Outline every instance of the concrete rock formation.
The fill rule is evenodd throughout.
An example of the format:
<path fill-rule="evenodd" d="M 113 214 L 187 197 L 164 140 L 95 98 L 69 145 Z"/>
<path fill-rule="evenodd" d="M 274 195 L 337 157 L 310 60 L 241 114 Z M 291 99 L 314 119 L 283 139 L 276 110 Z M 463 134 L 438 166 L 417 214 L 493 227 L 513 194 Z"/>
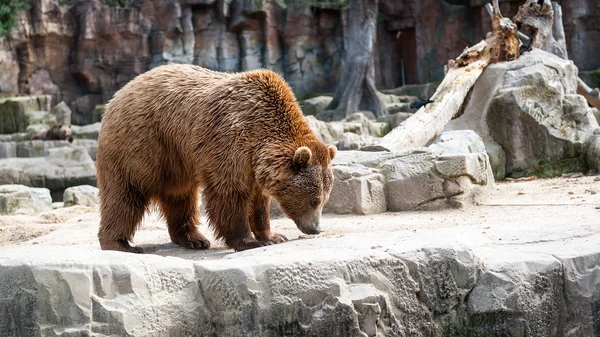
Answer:
<path fill-rule="evenodd" d="M 18 184 L 33 187 L 44 187 L 50 190 L 55 201 L 61 201 L 65 189 L 72 186 L 85 185 L 95 185 L 96 177 L 95 164 L 87 151 L 83 148 L 63 147 L 47 149 L 48 155 L 44 157 L 24 158 L 12 158 L 0 159 L 0 185 L 7 184 Z"/>
<path fill-rule="evenodd" d="M 187 62 L 225 71 L 237 71 L 266 67 L 284 75 L 300 98 L 312 93 L 333 91 L 340 76 L 343 49 L 343 13 L 337 9 L 315 7 L 291 6 L 283 9 L 274 2 L 239 0 L 230 1 L 158 0 L 123 2 L 133 4 L 125 8 L 105 6 L 99 1 L 83 1 L 33 0 L 29 11 L 18 16 L 19 23 L 8 39 L 0 39 L 0 90 L 52 95 L 53 104 L 65 101 L 73 112 L 73 124 L 84 124 L 99 121 L 92 112 L 97 105 L 106 102 L 112 94 L 135 76 L 157 65 L 169 62 Z M 380 0 L 380 19 L 377 35 L 375 69 L 378 87 L 389 89 L 412 83 L 422 83 L 439 80 L 443 77 L 443 65 L 465 48 L 480 40 L 489 29 L 489 18 L 484 6 L 487 1 L 464 2 L 432 0 Z M 600 67 L 594 53 L 600 48 L 600 35 L 593 24 L 600 16 L 598 8 L 589 0 L 561 1 L 569 53 L 582 70 L 591 70 Z M 522 0 L 501 1 L 503 14 L 513 16 Z M 410 95 L 426 96 L 421 92 Z"/>
<path fill-rule="evenodd" d="M 327 212 L 342 214 L 371 214 L 389 211 L 406 211 L 420 208 L 433 209 L 448 207 L 461 207 L 475 204 L 483 200 L 488 190 L 494 186 L 494 178 L 484 144 L 479 136 L 472 131 L 455 131 L 442 134 L 437 141 L 428 148 L 408 150 L 403 152 L 382 152 L 340 151 L 333 162 L 335 178 L 330 200 L 323 209 Z"/>
<path fill-rule="evenodd" d="M 44 188 L 36 188 L 20 185 L 0 185 L 0 215 L 30 215 L 41 212 L 52 210 L 52 199 L 49 190 Z"/>
<path fill-rule="evenodd" d="M 493 64 L 487 67 L 475 86 L 470 99 L 462 115 L 448 124 L 446 130 L 473 129 L 488 145 L 488 152 L 495 163 L 497 178 L 501 178 L 502 161 L 506 175 L 520 176 L 533 174 L 547 176 L 559 174 L 563 171 L 582 170 L 585 166 L 585 156 L 590 138 L 599 125 L 584 98 L 576 93 L 577 83 L 577 69 L 572 62 L 540 50 L 532 50 L 513 62 Z M 500 145 L 504 153 L 499 151 L 495 145 Z"/>
<path fill-rule="evenodd" d="M 559 232 L 544 226 L 516 229 L 520 223 L 488 230 L 511 242 L 494 240 L 481 233 L 481 225 L 436 229 L 419 229 L 417 233 L 369 231 L 309 240 L 296 240 L 262 249 L 239 253 L 191 254 L 172 252 L 168 256 L 126 254 L 87 248 L 44 245 L 13 246 L 0 249 L 0 336 L 55 335 L 182 336 L 330 336 L 334 337 L 395 336 L 594 336 L 599 296 L 598 234 L 580 226 L 561 227 Z"/>
<path fill-rule="evenodd" d="M 63 196 L 64 207 L 79 205 L 86 206 L 95 206 L 99 204 L 98 197 L 98 188 L 94 186 L 86 185 L 79 185 L 81 186 L 76 186 L 65 189 Z"/>

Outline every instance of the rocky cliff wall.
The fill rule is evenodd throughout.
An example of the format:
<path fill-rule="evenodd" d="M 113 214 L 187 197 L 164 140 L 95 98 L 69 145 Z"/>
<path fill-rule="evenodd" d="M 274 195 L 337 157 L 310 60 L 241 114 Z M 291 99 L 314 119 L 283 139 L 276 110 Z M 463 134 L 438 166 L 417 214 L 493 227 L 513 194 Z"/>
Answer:
<path fill-rule="evenodd" d="M 121 1 L 126 7 L 111 7 L 98 0 L 32 0 L 30 10 L 19 15 L 19 22 L 8 38 L 0 40 L 0 90 L 52 95 L 53 105 L 63 100 L 71 106 L 74 124 L 91 123 L 91 112 L 96 105 L 106 102 L 116 91 L 135 76 L 157 65 L 172 62 L 192 63 L 223 71 L 239 71 L 263 67 L 272 69 L 284 75 L 300 98 L 319 92 L 333 92 L 340 75 L 344 51 L 345 12 L 341 10 L 290 4 L 284 9 L 275 3 L 256 0 L 135 0 Z M 443 64 L 460 53 L 465 47 L 479 41 L 489 29 L 489 18 L 480 0 L 445 1 L 439 0 L 381 0 L 375 63 L 377 81 L 380 88 L 394 88 L 406 83 L 429 82 L 443 77 Z M 581 69 L 592 69 L 600 66 L 600 32 L 596 23 L 600 20 L 600 5 L 593 1 L 578 0 L 563 4 L 570 54 Z M 515 13 L 521 1 L 502 1 L 502 10 L 509 16 Z"/>

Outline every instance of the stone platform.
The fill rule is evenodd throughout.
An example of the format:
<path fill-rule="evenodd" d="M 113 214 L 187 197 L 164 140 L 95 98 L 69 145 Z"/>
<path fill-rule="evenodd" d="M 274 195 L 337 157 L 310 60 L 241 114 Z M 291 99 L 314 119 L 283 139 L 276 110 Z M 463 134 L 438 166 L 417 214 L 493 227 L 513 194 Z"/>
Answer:
<path fill-rule="evenodd" d="M 189 251 L 170 244 L 164 222 L 153 212 L 146 217 L 135 243 L 146 249 L 144 255 L 100 251 L 95 237 L 99 215 L 94 208 L 78 207 L 63 208 L 36 216 L 9 216 L 0 219 L 0 336 L 432 336 L 597 336 L 600 332 L 600 227 L 598 216 L 600 181 L 596 176 L 498 184 L 485 204 L 467 208 L 357 216 L 328 215 L 323 220 L 324 233 L 313 237 L 302 236 L 289 219 L 275 219 L 272 227 L 290 238 L 290 242 L 235 254 L 215 240 L 209 251 Z M 212 239 L 209 229 L 203 226 L 202 231 Z"/>

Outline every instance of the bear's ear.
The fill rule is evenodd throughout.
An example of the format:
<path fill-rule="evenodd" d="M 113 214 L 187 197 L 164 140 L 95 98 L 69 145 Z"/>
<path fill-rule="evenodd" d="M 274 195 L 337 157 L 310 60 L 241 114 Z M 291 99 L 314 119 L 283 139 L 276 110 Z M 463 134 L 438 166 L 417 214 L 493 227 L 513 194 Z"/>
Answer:
<path fill-rule="evenodd" d="M 308 147 L 304 146 L 298 148 L 295 152 L 293 159 L 293 161 L 295 165 L 304 166 L 308 165 L 310 161 L 312 156 L 312 152 L 311 151 Z"/>
<path fill-rule="evenodd" d="M 333 145 L 332 145 L 328 147 L 328 151 L 330 159 L 333 160 L 335 157 L 337 153 L 337 148 Z"/>

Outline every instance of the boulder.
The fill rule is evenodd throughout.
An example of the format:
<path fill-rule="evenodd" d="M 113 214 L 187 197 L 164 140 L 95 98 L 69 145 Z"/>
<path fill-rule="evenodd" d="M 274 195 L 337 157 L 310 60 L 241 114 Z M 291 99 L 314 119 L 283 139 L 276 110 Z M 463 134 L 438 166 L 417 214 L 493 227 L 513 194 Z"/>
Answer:
<path fill-rule="evenodd" d="M 385 186 L 385 177 L 377 170 L 358 165 L 350 166 L 335 166 L 333 170 L 334 176 L 334 185 L 328 202 L 324 207 L 323 212 L 329 213 L 346 214 L 373 214 L 382 213 L 387 210 Z"/>
<path fill-rule="evenodd" d="M 31 215 L 36 213 L 48 211 L 52 210 L 52 199 L 49 190 L 44 188 L 33 188 L 21 185 L 0 185 L 0 215 Z"/>
<path fill-rule="evenodd" d="M 335 144 L 338 150 L 342 151 L 345 150 L 357 150 L 363 147 L 377 144 L 377 139 L 369 135 L 360 134 L 349 132 L 345 132 L 340 136 Z"/>
<path fill-rule="evenodd" d="M 81 186 L 76 186 L 65 189 L 63 196 L 64 207 L 67 207 L 76 205 L 89 206 L 94 206 L 98 205 L 98 188 L 93 186 L 87 185 L 83 185 Z"/>
<path fill-rule="evenodd" d="M 496 335 L 511 336 L 527 335 L 536 336 L 552 336 L 557 335 L 556 331 L 562 331 L 561 322 L 564 322 L 567 314 L 564 297 L 555 295 L 564 292 L 565 282 L 565 272 L 560 261 L 550 255 L 544 254 L 528 254 L 508 252 L 504 252 L 500 255 L 482 257 L 487 261 L 485 271 L 480 277 L 468 297 L 467 306 L 469 314 L 477 318 L 478 323 L 471 328 L 472 336 L 488 336 L 490 331 L 494 331 Z M 521 320 L 513 320 L 506 314 L 521 312 Z M 487 255 L 493 253 L 486 251 Z"/>
<path fill-rule="evenodd" d="M 572 62 L 540 50 L 534 50 L 523 55 L 516 61 L 490 64 L 476 83 L 463 115 L 447 124 L 446 130 L 458 130 L 471 129 L 478 133 L 486 143 L 492 141 L 500 145 L 505 154 L 505 175 L 519 176 L 534 174 L 541 176 L 559 175 L 568 171 L 580 171 L 585 169 L 584 157 L 589 139 L 598 124 L 584 98 L 576 94 L 577 82 L 577 69 Z M 495 172 L 496 176 L 502 176 L 502 172 Z"/>
<path fill-rule="evenodd" d="M 390 110 L 387 111 L 390 111 L 390 115 L 384 116 L 381 117 L 377 119 L 377 122 L 384 123 L 388 124 L 388 127 L 390 131 L 399 125 L 405 120 L 414 114 L 411 112 L 401 112 L 393 113 L 392 114 Z"/>
<path fill-rule="evenodd" d="M 71 128 L 74 139 L 90 139 L 97 140 L 101 127 L 101 121 L 96 123 L 90 124 L 82 126 L 73 125 Z"/>
<path fill-rule="evenodd" d="M 93 109 L 90 122 L 92 124 L 96 123 L 100 123 L 102 121 L 102 117 L 105 111 L 105 105 L 103 104 L 99 105 L 95 105 L 97 106 Z"/>
<path fill-rule="evenodd" d="M 54 116 L 55 116 L 56 120 L 56 123 L 66 125 L 71 125 L 71 111 L 67 104 L 63 101 L 61 101 L 61 102 L 52 108 L 49 113 Z"/>
<path fill-rule="evenodd" d="M 378 212 L 389 211 L 406 211 L 421 208 L 434 209 L 448 207 L 462 207 L 482 202 L 490 189 L 494 187 L 494 177 L 484 143 L 478 135 L 470 130 L 462 131 L 446 132 L 439 136 L 433 144 L 427 148 L 406 150 L 401 152 L 340 151 L 333 162 L 336 179 L 340 179 L 340 183 L 334 183 L 329 203 L 336 206 L 325 210 L 341 209 L 347 212 L 351 209 L 360 213 L 364 208 Z M 380 191 L 385 191 L 386 208 L 371 206 L 373 200 L 361 196 L 369 194 L 378 201 Z M 384 185 L 382 189 L 378 187 L 382 181 Z"/>
<path fill-rule="evenodd" d="M 50 149 L 63 147 L 84 148 L 89 154 L 93 160 L 96 160 L 96 155 L 98 144 L 98 140 L 88 139 L 76 139 L 71 143 L 66 140 L 46 141 L 39 140 L 29 141 L 18 141 L 0 142 L 0 159 L 9 158 L 20 158 L 43 157 L 48 155 L 48 150 Z"/>
<path fill-rule="evenodd" d="M 39 111 L 50 111 L 50 105 L 51 97 L 47 95 L 41 95 L 39 96 L 21 96 L 0 98 L 0 134 L 9 134 L 21 132 L 24 132 L 31 122 L 30 123 L 30 118 L 35 120 L 44 118 L 44 113 Z"/>
<path fill-rule="evenodd" d="M 431 151 L 427 150 L 383 162 L 381 166 L 382 171 L 386 178 L 386 186 L 388 206 L 388 211 L 406 211 L 418 208 L 433 209 L 447 207 L 461 207 L 483 201 L 488 189 L 494 186 L 493 172 L 486 153 L 453 154 L 437 154 Z"/>
<path fill-rule="evenodd" d="M 486 141 L 485 144 L 485 148 L 489 158 L 494 177 L 496 181 L 504 180 L 506 176 L 506 155 L 503 149 L 500 145 L 493 141 Z"/>
<path fill-rule="evenodd" d="M 26 158 L 14 158 L 0 159 L 0 184 L 19 184 L 34 187 L 44 187 L 50 190 L 54 199 L 58 201 L 62 200 L 63 191 L 67 188 L 72 186 L 87 185 L 96 185 L 96 171 L 94 162 L 86 150 L 82 148 L 61 147 L 47 149 L 48 155 L 44 157 Z"/>
<path fill-rule="evenodd" d="M 587 163 L 590 169 L 600 171 L 600 134 L 591 137 L 587 155 Z"/>
<path fill-rule="evenodd" d="M 339 136 L 335 131 L 332 135 L 332 130 L 330 127 L 329 123 L 324 122 L 317 119 L 313 116 L 305 116 L 305 119 L 311 129 L 319 139 L 327 144 L 331 144 L 335 142 Z"/>
<path fill-rule="evenodd" d="M 308 99 L 304 100 L 299 103 L 303 113 L 306 116 L 312 115 L 316 115 L 325 109 L 329 105 L 333 98 L 329 96 L 318 96 Z"/>
<path fill-rule="evenodd" d="M 347 117 L 342 120 L 342 123 L 344 123 L 344 132 L 352 132 L 363 135 L 368 135 L 376 137 L 382 137 L 392 129 L 389 128 L 387 123 L 379 122 L 375 122 L 366 116 L 361 112 L 356 112 Z M 358 123 L 361 128 L 353 132 L 351 129 L 350 123 Z"/>

